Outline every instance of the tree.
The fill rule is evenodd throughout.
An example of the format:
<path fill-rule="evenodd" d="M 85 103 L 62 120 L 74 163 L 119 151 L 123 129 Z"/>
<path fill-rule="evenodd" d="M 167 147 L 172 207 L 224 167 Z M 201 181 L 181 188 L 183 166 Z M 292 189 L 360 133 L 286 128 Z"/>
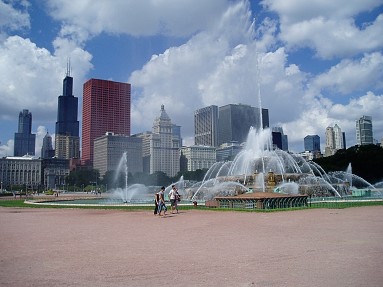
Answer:
<path fill-rule="evenodd" d="M 346 150 L 340 150 L 336 152 L 333 156 L 316 159 L 314 161 L 320 165 L 326 172 L 333 171 L 345 171 L 350 163 L 352 167 L 352 173 L 363 178 L 364 179 L 373 184 L 383 180 L 383 148 L 376 145 L 370 144 L 372 145 L 364 145 L 358 146 L 358 145 L 351 147 Z"/>
<path fill-rule="evenodd" d="M 66 181 L 69 185 L 74 186 L 72 185 L 80 186 L 84 186 L 91 185 L 94 183 L 99 183 L 99 171 L 95 169 L 86 169 L 82 170 L 77 170 L 71 171 L 69 175 L 66 177 Z"/>
<path fill-rule="evenodd" d="M 207 169 L 198 169 L 195 171 L 181 171 L 172 179 L 174 179 L 173 182 L 174 182 L 178 181 L 181 176 L 183 176 L 184 180 L 198 181 L 202 181 L 207 171 Z"/>

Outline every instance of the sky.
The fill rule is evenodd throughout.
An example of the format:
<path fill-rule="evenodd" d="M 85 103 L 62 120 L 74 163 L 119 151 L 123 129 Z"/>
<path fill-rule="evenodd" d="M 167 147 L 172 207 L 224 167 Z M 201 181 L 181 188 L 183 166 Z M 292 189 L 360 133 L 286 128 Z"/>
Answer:
<path fill-rule="evenodd" d="M 65 76 L 68 58 L 71 64 L 71 75 L 74 79 L 74 95 L 79 98 L 79 119 L 81 128 L 82 106 L 82 86 L 90 77 L 130 83 L 132 87 L 131 110 L 131 134 L 152 130 L 154 119 L 159 116 L 162 103 L 174 124 L 180 125 L 185 146 L 194 143 L 194 110 L 211 105 L 244 104 L 269 109 L 270 126 L 280 126 L 288 137 L 290 151 L 304 152 L 303 138 L 308 135 L 320 135 L 321 149 L 325 148 L 325 131 L 327 127 L 337 125 L 345 132 L 347 148 L 356 144 L 355 121 L 364 115 L 372 117 L 374 138 L 380 142 L 383 136 L 383 0 L 266 0 L 260 1 L 238 0 L 112 0 L 77 0 L 69 5 L 67 0 L 0 0 L 0 156 L 13 156 L 14 134 L 17 130 L 19 112 L 26 108 L 33 114 L 32 132 L 36 134 L 36 155 L 40 155 L 42 140 L 47 131 L 54 137 L 58 98 L 62 93 L 62 82 Z"/>

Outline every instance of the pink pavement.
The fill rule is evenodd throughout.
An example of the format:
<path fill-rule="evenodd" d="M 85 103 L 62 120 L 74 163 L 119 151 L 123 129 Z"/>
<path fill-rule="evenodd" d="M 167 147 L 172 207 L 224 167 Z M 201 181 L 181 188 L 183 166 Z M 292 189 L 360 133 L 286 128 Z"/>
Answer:
<path fill-rule="evenodd" d="M 0 208 L 0 286 L 112 286 L 305 286 L 348 286 L 383 286 L 383 206 L 340 209 L 317 209 L 270 213 L 224 212 L 193 210 L 181 210 L 179 214 L 168 214 L 165 218 L 155 216 L 149 211 L 129 211 L 70 209 Z"/>

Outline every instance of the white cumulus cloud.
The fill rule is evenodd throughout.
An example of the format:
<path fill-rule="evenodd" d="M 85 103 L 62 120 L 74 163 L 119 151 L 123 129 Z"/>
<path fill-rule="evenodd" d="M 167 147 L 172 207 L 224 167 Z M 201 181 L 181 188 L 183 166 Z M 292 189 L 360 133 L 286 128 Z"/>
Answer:
<path fill-rule="evenodd" d="M 109 2 L 101 0 L 77 0 L 75 5 L 68 5 L 68 2 L 64 0 L 48 0 L 47 5 L 51 16 L 64 23 L 61 31 L 62 35 L 72 35 L 74 31 L 82 36 L 78 38 L 85 41 L 87 37 L 97 35 L 103 32 L 114 34 L 127 34 L 135 36 L 147 36 L 159 34 L 170 36 L 188 36 L 209 26 L 229 5 L 229 1 L 215 0 L 204 1 L 186 0 L 180 1 L 176 0 L 158 1 L 140 1 L 130 0 Z"/>
<path fill-rule="evenodd" d="M 286 43 L 289 48 L 309 47 L 313 49 L 319 57 L 326 59 L 337 57 L 352 56 L 361 53 L 374 51 L 383 47 L 383 37 L 376 37 L 383 34 L 383 14 L 378 15 L 372 22 L 366 22 L 359 26 L 355 22 L 355 16 L 365 12 L 370 11 L 383 5 L 382 1 L 378 0 L 368 0 L 364 1 L 354 0 L 344 0 L 336 1 L 328 0 L 316 1 L 294 0 L 290 1 L 280 0 L 265 0 L 261 2 L 266 8 L 278 14 L 280 19 L 280 38 Z"/>

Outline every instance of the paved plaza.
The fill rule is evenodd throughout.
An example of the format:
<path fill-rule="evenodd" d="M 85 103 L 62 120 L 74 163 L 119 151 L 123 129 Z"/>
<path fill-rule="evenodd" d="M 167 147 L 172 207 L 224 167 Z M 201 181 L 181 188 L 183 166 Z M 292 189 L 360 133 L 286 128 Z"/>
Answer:
<path fill-rule="evenodd" d="M 340 209 L 317 209 L 266 213 L 225 211 L 181 210 L 180 214 L 171 214 L 164 218 L 156 217 L 149 211 L 129 211 L 81 209 L 27 208 L 0 208 L 0 286 L 40 286 L 238 286 L 359 286 L 383 286 L 383 206 Z"/>

